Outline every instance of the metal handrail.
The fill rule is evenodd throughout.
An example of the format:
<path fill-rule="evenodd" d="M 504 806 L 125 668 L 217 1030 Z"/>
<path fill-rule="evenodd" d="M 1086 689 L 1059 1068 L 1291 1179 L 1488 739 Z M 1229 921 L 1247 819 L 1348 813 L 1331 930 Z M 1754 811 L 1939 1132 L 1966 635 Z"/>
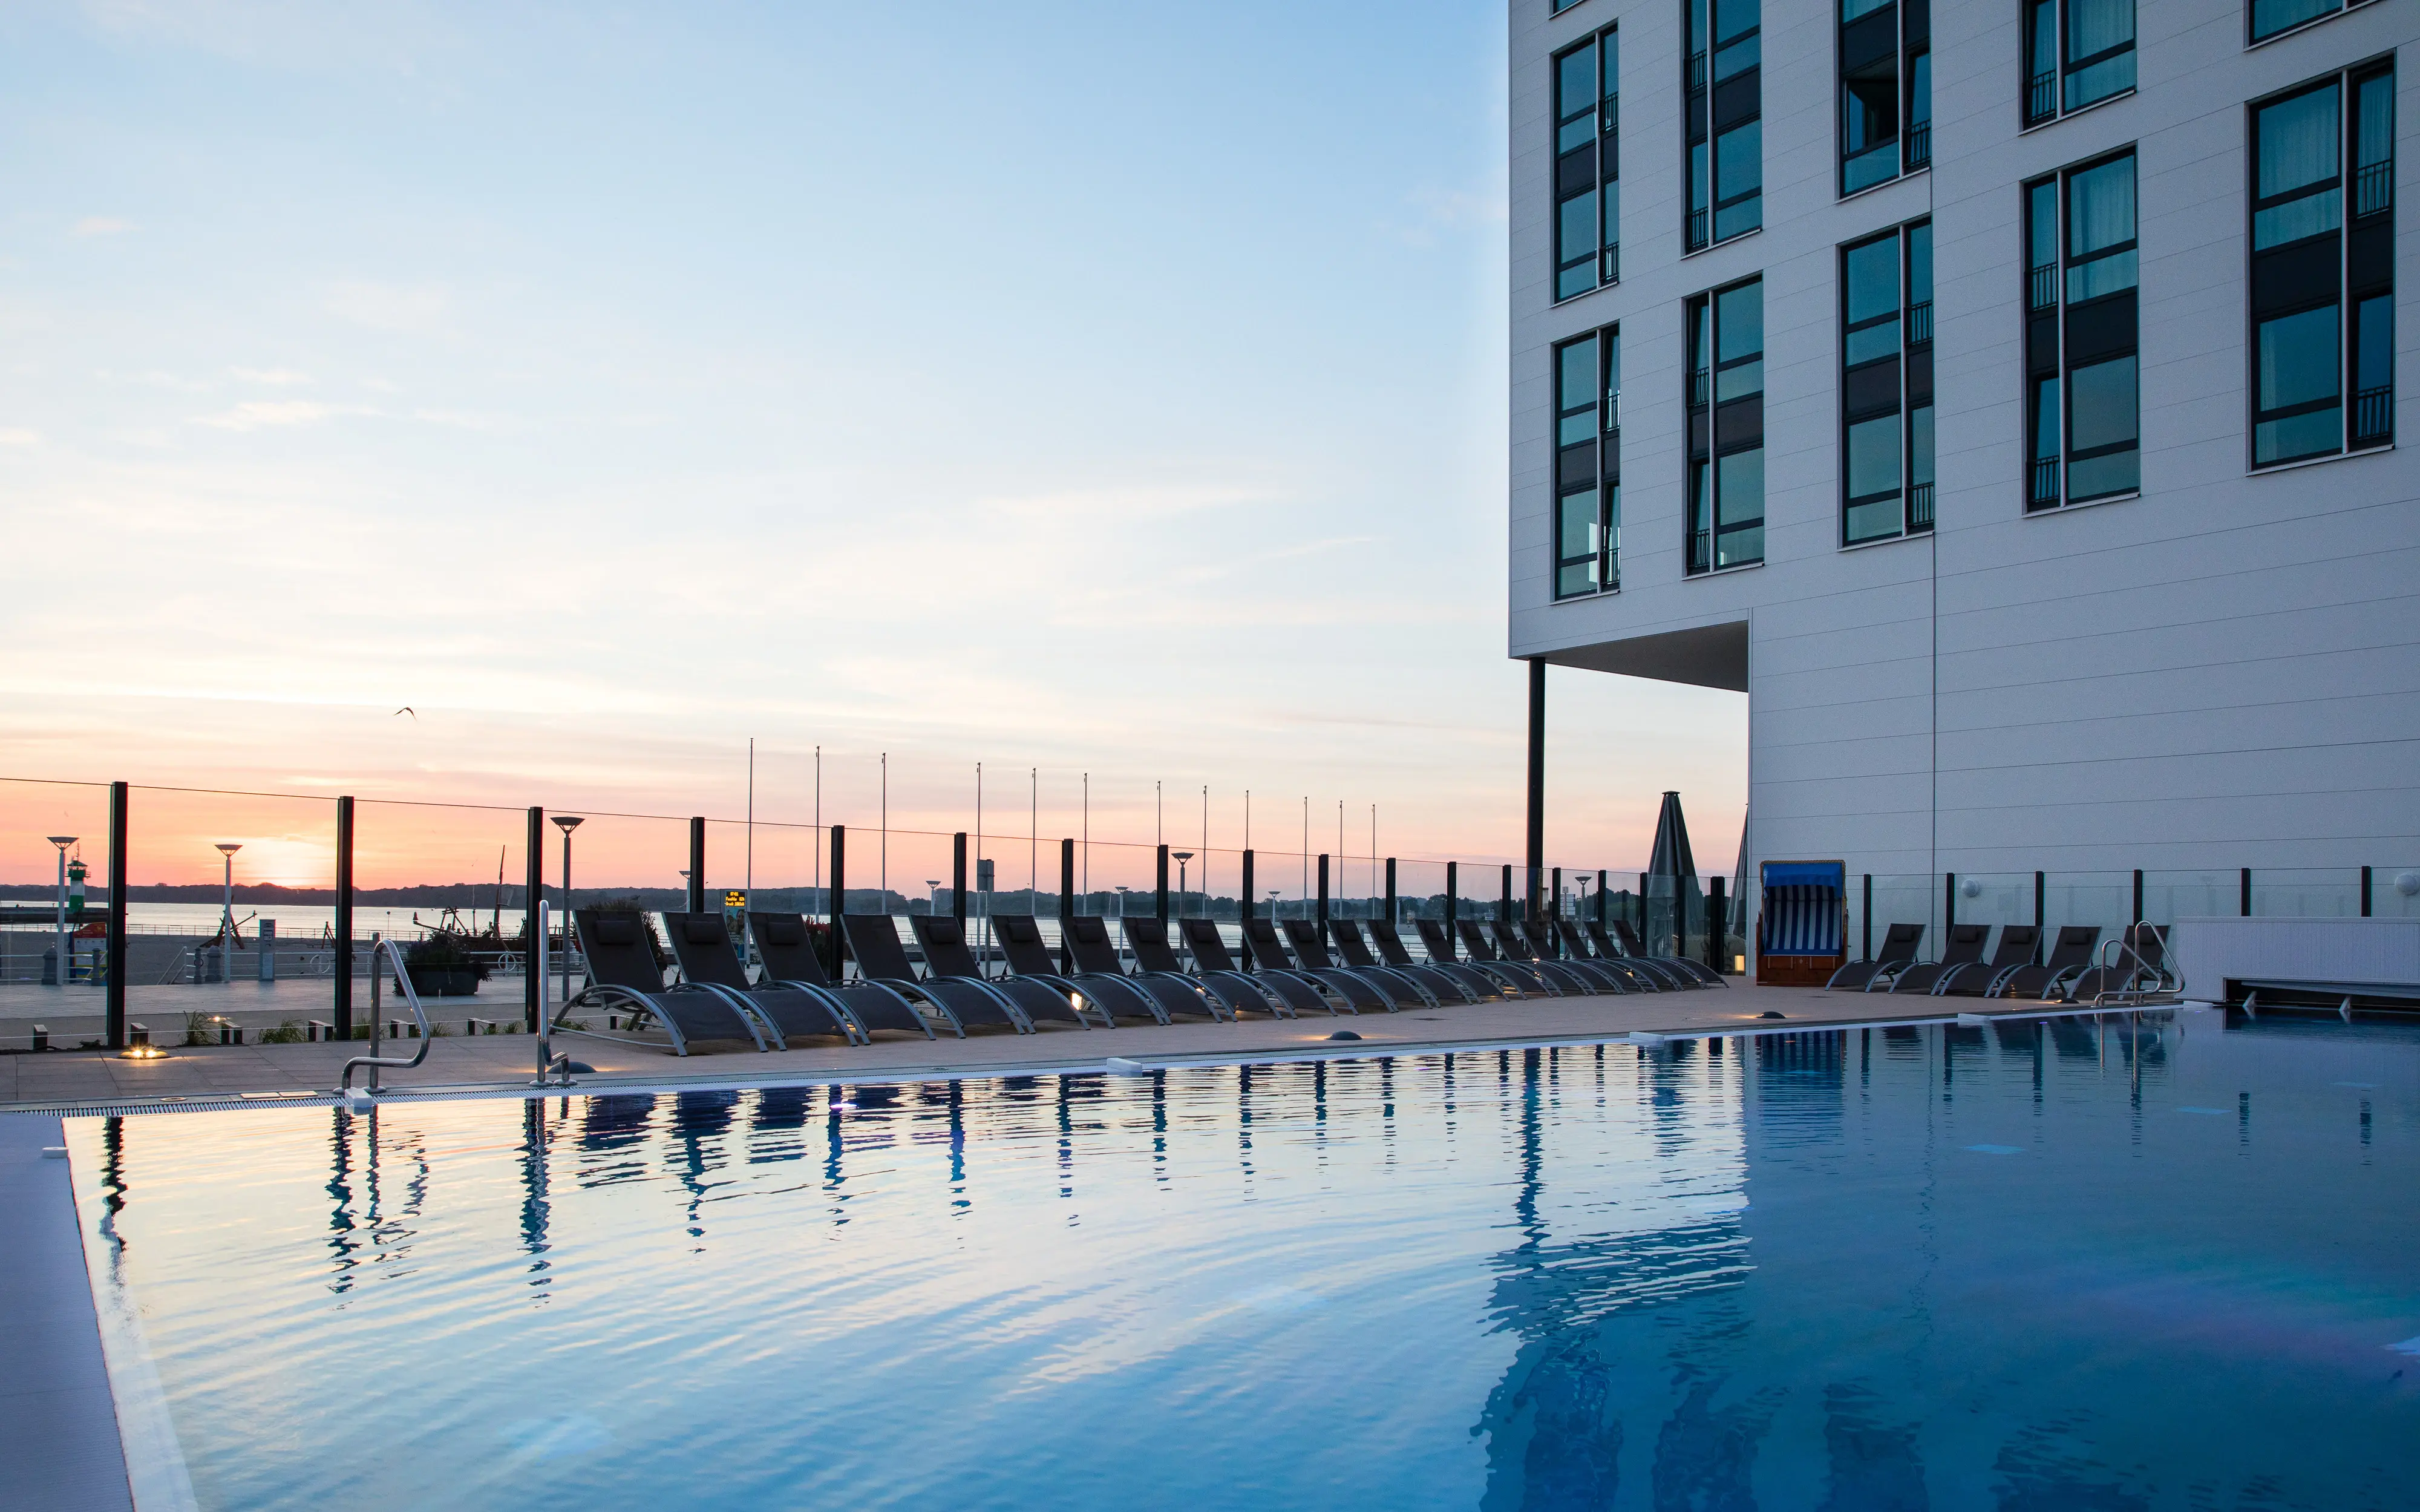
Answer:
<path fill-rule="evenodd" d="M 550 919 L 551 904 L 543 900 L 537 904 L 536 1006 L 537 1074 L 531 1085 L 542 1088 L 551 1084 L 567 1087 L 572 1085 L 570 1052 L 551 1052 L 552 1010 L 549 1001 L 551 941 Z"/>
<path fill-rule="evenodd" d="M 381 952 L 393 967 L 397 986 L 419 1025 L 419 1049 L 410 1060 L 365 1055 L 353 1057 L 346 1063 L 337 1091 L 340 1096 L 350 1096 L 350 1079 L 355 1068 L 366 1067 L 370 1070 L 365 1091 L 372 1096 L 379 1092 L 378 1072 L 380 1068 L 415 1068 L 425 1061 L 433 1033 L 411 979 L 402 953 L 394 941 L 380 934 L 373 934 L 370 946 L 370 982 L 371 997 L 369 1021 L 374 1037 L 379 1018 L 380 986 L 385 974 L 379 968 Z"/>

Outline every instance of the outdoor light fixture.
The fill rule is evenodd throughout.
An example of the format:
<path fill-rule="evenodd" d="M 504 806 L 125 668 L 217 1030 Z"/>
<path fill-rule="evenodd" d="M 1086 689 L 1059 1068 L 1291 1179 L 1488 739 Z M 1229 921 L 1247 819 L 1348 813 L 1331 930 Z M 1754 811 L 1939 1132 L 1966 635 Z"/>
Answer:
<path fill-rule="evenodd" d="M 1188 850 L 1171 851 L 1172 856 L 1178 862 L 1180 869 L 1180 883 L 1178 891 L 1178 905 L 1181 912 L 1187 893 L 1187 865 L 1195 853 Z M 1207 909 L 1205 899 L 1205 913 Z"/>
<path fill-rule="evenodd" d="M 64 990 L 71 974 L 70 958 L 66 922 L 67 901 L 67 850 L 79 837 L 52 835 L 46 838 L 58 849 L 58 866 L 55 959 L 57 963 L 55 983 Z"/>
<path fill-rule="evenodd" d="M 232 856 L 242 848 L 240 842 L 218 842 L 215 848 L 222 853 L 224 860 L 222 948 L 232 950 L 235 933 L 232 918 L 231 894 Z"/>
<path fill-rule="evenodd" d="M 562 833 L 562 899 L 566 917 L 565 926 L 566 946 L 562 954 L 562 997 L 566 1004 L 570 996 L 571 951 L 570 947 L 571 925 L 568 915 L 572 908 L 570 878 L 571 846 L 571 833 L 584 821 L 582 817 L 558 814 L 552 817 L 552 821 Z"/>
<path fill-rule="evenodd" d="M 2397 875 L 2395 881 L 2395 887 L 2398 895 L 2408 897 L 2420 895 L 2420 872 L 2407 871 Z"/>

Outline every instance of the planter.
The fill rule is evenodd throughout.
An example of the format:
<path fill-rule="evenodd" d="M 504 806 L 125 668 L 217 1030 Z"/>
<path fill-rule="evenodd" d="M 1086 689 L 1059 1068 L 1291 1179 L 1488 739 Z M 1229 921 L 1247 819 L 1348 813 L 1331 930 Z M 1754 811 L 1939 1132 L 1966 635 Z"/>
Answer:
<path fill-rule="evenodd" d="M 407 967 L 413 990 L 422 997 L 455 997 L 474 995 L 486 972 L 478 965 L 442 965 L 411 964 Z"/>

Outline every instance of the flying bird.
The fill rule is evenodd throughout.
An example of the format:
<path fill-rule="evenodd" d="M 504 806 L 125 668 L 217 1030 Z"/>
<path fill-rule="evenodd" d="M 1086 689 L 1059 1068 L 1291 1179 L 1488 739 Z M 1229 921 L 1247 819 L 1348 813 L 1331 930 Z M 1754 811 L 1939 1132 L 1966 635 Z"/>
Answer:
<path fill-rule="evenodd" d="M 406 706 L 395 711 L 395 715 L 411 714 L 416 724 L 417 719 L 416 712 L 411 706 Z"/>

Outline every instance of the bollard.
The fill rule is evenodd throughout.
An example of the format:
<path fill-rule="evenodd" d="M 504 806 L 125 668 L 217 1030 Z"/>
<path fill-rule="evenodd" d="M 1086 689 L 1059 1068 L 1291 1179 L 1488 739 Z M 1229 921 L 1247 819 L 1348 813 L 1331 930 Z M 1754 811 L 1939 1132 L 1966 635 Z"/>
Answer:
<path fill-rule="evenodd" d="M 256 942 L 257 949 L 257 980 L 264 984 L 276 981 L 275 951 L 276 945 L 276 921 L 272 919 L 261 919 L 258 926 Z"/>
<path fill-rule="evenodd" d="M 37 1023 L 33 1025 L 31 1038 L 31 1051 L 35 1052 L 46 1052 L 49 1048 L 49 1031 L 45 1024 Z"/>
<path fill-rule="evenodd" d="M 147 1046 L 151 1042 L 147 1026 L 139 1022 L 131 1022 L 127 1027 L 128 1042 L 129 1046 Z"/>
<path fill-rule="evenodd" d="M 306 1024 L 306 1042 L 331 1041 L 334 1038 L 333 1023 L 315 1020 L 307 1020 Z"/>
<path fill-rule="evenodd" d="M 40 985 L 48 987 L 60 985 L 59 971 L 59 957 L 57 947 L 54 945 L 43 950 Z"/>

